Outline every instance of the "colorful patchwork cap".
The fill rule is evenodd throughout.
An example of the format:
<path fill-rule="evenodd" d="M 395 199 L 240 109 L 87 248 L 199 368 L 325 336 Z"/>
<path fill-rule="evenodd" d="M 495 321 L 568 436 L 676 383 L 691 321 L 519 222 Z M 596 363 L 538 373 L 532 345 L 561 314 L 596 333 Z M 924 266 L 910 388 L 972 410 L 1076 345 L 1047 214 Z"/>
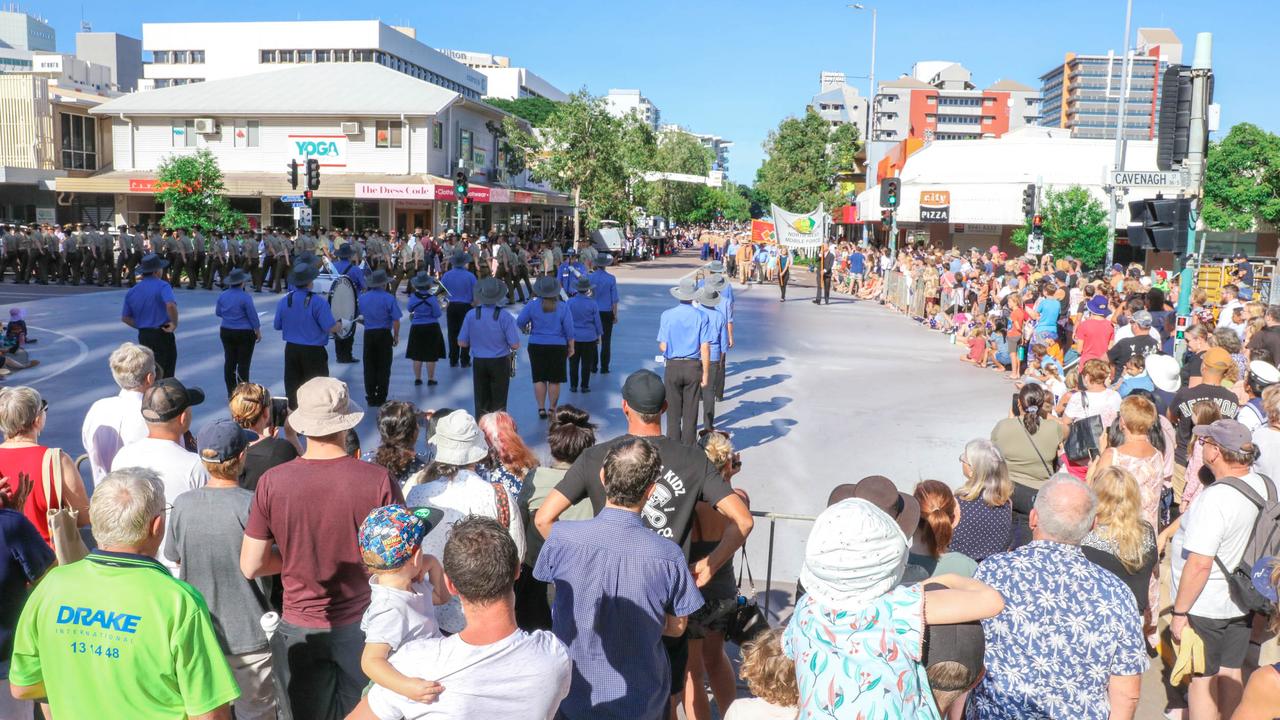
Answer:
<path fill-rule="evenodd" d="M 402 567 L 420 546 L 424 537 L 430 530 L 438 525 L 444 514 L 442 510 L 427 507 L 411 509 L 399 504 L 376 508 L 369 513 L 360 526 L 358 539 L 364 563 L 373 570 L 393 570 Z"/>

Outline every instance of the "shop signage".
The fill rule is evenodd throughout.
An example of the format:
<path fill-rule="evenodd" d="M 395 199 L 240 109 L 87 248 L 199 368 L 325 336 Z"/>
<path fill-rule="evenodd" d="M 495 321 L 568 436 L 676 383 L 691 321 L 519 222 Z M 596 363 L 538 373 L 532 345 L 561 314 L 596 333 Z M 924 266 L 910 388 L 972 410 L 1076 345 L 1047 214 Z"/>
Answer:
<path fill-rule="evenodd" d="M 504 188 L 490 188 L 490 202 L 497 203 L 511 203 L 511 190 Z"/>
<path fill-rule="evenodd" d="M 398 184 L 376 183 L 354 183 L 354 196 L 359 199 L 396 199 L 431 200 L 437 197 L 437 186 L 432 184 Z"/>
<path fill-rule="evenodd" d="M 152 193 L 156 191 L 156 180 L 152 179 L 129 179 L 128 184 L 129 192 L 134 193 Z"/>
<path fill-rule="evenodd" d="M 346 161 L 348 146 L 347 136 L 339 134 L 323 134 L 319 135 L 299 134 L 289 134 L 286 140 L 289 157 L 304 161 L 310 158 L 316 158 L 322 167 L 346 167 Z"/>
<path fill-rule="evenodd" d="M 533 197 L 532 193 L 526 192 L 516 191 L 511 194 L 513 195 L 512 202 L 516 204 L 530 204 L 533 202 L 532 197 Z"/>
<path fill-rule="evenodd" d="M 56 209 L 52 207 L 37 207 L 35 213 L 35 221 L 40 224 L 52 224 L 56 222 Z"/>
<path fill-rule="evenodd" d="M 471 185 L 468 188 L 468 198 L 473 202 L 486 203 L 491 201 L 491 189 L 483 186 Z M 435 185 L 435 199 L 443 201 L 455 201 L 454 187 L 451 185 Z"/>
<path fill-rule="evenodd" d="M 1001 226 L 992 224 L 973 223 L 955 224 L 955 232 L 958 234 L 968 234 L 999 235 L 1001 232 Z"/>
<path fill-rule="evenodd" d="M 949 191 L 922 191 L 920 195 L 920 223 L 949 223 Z"/>

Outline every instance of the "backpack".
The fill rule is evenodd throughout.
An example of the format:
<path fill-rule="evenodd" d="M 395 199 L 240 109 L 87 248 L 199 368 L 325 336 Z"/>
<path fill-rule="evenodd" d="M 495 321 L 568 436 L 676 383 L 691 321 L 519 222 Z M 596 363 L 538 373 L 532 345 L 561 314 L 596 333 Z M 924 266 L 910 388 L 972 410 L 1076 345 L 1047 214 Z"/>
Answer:
<path fill-rule="evenodd" d="M 1255 565 L 1259 560 L 1280 555 L 1280 503 L 1276 487 L 1270 478 L 1262 474 L 1268 497 L 1263 498 L 1251 487 L 1241 479 L 1234 477 L 1227 477 L 1216 480 L 1215 485 L 1225 485 L 1240 493 L 1258 508 L 1259 512 L 1239 564 L 1234 568 L 1228 569 L 1216 555 L 1214 561 L 1227 580 L 1229 591 L 1233 600 L 1246 609 L 1269 616 L 1275 613 L 1276 605 L 1255 588 L 1252 577 Z"/>

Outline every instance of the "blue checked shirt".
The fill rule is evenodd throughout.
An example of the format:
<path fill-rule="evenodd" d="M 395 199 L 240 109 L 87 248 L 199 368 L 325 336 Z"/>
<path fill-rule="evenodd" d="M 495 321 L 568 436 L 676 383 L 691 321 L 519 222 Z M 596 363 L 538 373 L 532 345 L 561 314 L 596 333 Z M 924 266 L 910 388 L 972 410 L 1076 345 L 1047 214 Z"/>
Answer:
<path fill-rule="evenodd" d="M 992 586 L 1005 597 L 1004 612 L 984 622 L 986 673 L 968 701 L 967 720 L 1018 720 L 1058 718 L 1105 720 L 1109 717 L 1108 684 L 1110 676 L 1142 675 L 1149 664 L 1142 632 L 1142 622 L 1132 591 L 1116 576 L 1085 558 L 1080 548 L 1040 539 L 1008 553 L 991 556 L 980 564 L 974 578 Z"/>
<path fill-rule="evenodd" d="M 556 522 L 539 556 L 533 574 L 538 580 L 555 583 L 556 595 L 552 612 L 554 633 L 567 647 L 575 668 L 569 693 L 560 706 L 560 712 L 571 720 L 648 720 L 664 717 L 668 701 L 671 670 L 661 639 L 666 615 L 687 616 L 704 604 L 679 545 L 648 530 L 638 513 L 606 507 L 593 520 Z"/>

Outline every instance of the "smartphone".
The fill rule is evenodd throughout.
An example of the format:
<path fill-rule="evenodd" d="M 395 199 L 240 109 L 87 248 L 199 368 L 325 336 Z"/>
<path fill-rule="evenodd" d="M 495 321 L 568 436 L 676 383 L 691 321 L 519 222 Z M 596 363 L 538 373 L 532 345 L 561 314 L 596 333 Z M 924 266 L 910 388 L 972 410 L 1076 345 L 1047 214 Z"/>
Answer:
<path fill-rule="evenodd" d="M 1014 417 L 1021 417 L 1021 410 L 1018 399 L 1018 394 L 1014 393 L 1012 397 L 1012 412 Z"/>
<path fill-rule="evenodd" d="M 271 418 L 270 423 L 272 427 L 283 427 L 288 416 L 289 412 L 288 402 L 287 398 L 279 398 L 273 397 L 271 400 Z"/>

